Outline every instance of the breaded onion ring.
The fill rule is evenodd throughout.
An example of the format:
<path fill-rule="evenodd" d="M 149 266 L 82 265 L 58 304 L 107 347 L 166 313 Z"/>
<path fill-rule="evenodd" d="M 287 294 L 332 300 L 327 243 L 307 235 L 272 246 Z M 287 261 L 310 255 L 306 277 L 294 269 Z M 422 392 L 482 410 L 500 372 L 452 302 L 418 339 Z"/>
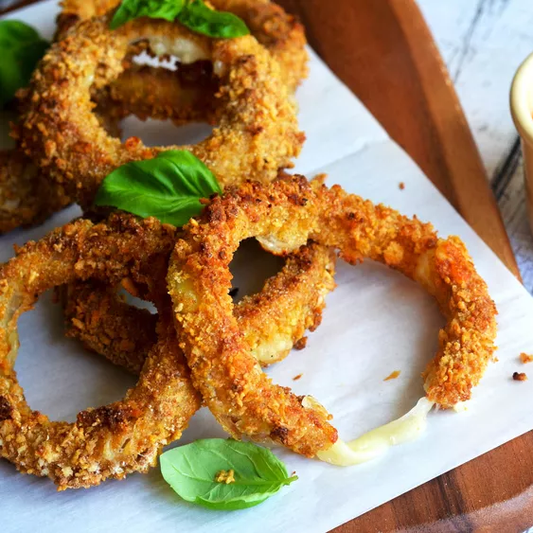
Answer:
<path fill-rule="evenodd" d="M 53 181 L 26 156 L 20 149 L 10 149 L 0 150 L 0 235 L 22 227 L 31 227 L 39 224 L 55 213 L 66 207 L 71 203 L 71 199 L 62 192 Z M 122 111 L 107 108 L 112 112 L 97 113 L 97 118 L 103 127 L 112 135 L 119 136 L 118 120 Z M 115 103 L 111 101 L 106 103 L 111 107 Z"/>
<path fill-rule="evenodd" d="M 58 196 L 55 191 L 55 184 L 50 182 L 30 160 L 22 153 L 15 149 L 9 150 L 0 150 L 0 234 L 6 233 L 20 227 L 25 227 L 37 224 L 43 221 L 50 215 L 68 205 L 69 199 Z"/>
<path fill-rule="evenodd" d="M 100 120 L 109 132 L 119 137 L 117 123 L 131 113 L 143 120 L 150 118 L 164 120 L 169 119 L 178 125 L 193 121 L 216 124 L 216 99 L 214 95 L 218 86 L 211 70 L 205 68 L 205 64 L 181 65 L 177 73 L 166 69 L 132 64 L 111 84 L 92 94 L 97 106 L 96 111 Z M 22 227 L 39 224 L 52 214 L 67 206 L 72 200 L 60 189 L 56 189 L 51 180 L 36 167 L 31 160 L 14 150 L 0 152 L 0 234 Z M 218 0 L 211 4 L 217 9 L 233 12 L 245 20 L 252 33 L 280 63 L 283 78 L 292 91 L 307 74 L 307 53 L 305 49 L 305 35 L 302 25 L 275 4 L 264 0 Z M 60 39 L 76 22 L 104 14 L 118 5 L 118 0 L 94 0 L 90 1 L 66 0 L 58 20 L 56 39 Z"/>
<path fill-rule="evenodd" d="M 97 105 L 96 111 L 117 123 L 131 114 L 142 120 L 150 118 L 158 120 L 170 120 L 177 126 L 193 122 L 204 122 L 215 126 L 217 122 L 217 99 L 215 95 L 218 89 L 218 83 L 212 72 L 212 66 L 210 62 L 199 61 L 189 65 L 182 65 L 177 71 L 145 65 L 132 64 L 126 68 L 115 82 L 94 93 L 93 98 Z"/>
<path fill-rule="evenodd" d="M 335 255 L 333 251 L 315 244 L 311 244 L 290 255 L 279 274 L 268 279 L 261 292 L 244 297 L 235 307 L 235 315 L 253 356 L 263 367 L 285 359 L 293 347 L 303 336 L 307 329 L 314 331 L 320 323 L 326 294 L 335 288 L 334 279 Z M 135 374 L 139 374 L 149 351 L 157 340 L 156 330 L 157 316 L 144 309 L 132 306 L 119 297 L 115 287 L 95 280 L 77 282 L 64 287 L 61 295 L 65 312 L 67 337 L 80 339 L 86 347 L 104 356 L 115 364 L 123 367 Z M 144 293 L 128 281 L 125 285 L 135 296 L 143 297 Z"/>
<path fill-rule="evenodd" d="M 71 29 L 62 41 L 54 43 L 34 74 L 30 86 L 31 94 L 22 117 L 21 146 L 66 192 L 84 206 L 90 205 L 102 180 L 114 169 L 130 161 L 150 158 L 171 147 L 146 147 L 139 139 L 131 138 L 124 143 L 108 135 L 98 122 L 92 111 L 89 91 L 107 85 L 123 71 L 122 61 L 131 43 L 147 39 L 154 53 L 176 55 L 185 63 L 206 59 L 211 60 L 220 82 L 217 126 L 207 139 L 194 146 L 181 147 L 189 150 L 210 168 L 222 186 L 240 183 L 244 176 L 266 182 L 274 180 L 280 168 L 290 167 L 292 158 L 298 155 L 305 136 L 298 130 L 295 108 L 281 79 L 279 65 L 251 35 L 230 40 L 217 40 L 193 33 L 177 23 L 143 18 L 134 20 L 114 31 L 108 29 L 109 19 L 104 17 L 82 22 Z"/>
<path fill-rule="evenodd" d="M 308 74 L 308 55 L 305 47 L 306 43 L 305 30 L 299 21 L 293 16 L 285 12 L 280 6 L 269 0 L 210 0 L 209 4 L 216 10 L 230 12 L 241 18 L 247 25 L 251 33 L 272 55 L 279 62 L 283 79 L 292 92 Z M 83 20 L 104 15 L 119 4 L 119 0 L 63 0 L 62 5 L 62 11 L 58 17 L 58 35 L 62 35 L 79 20 Z M 119 78 L 115 84 L 115 94 L 119 100 L 123 99 L 131 101 L 135 93 L 131 91 L 127 81 Z M 157 86 L 157 79 L 159 75 L 166 76 L 155 71 L 150 74 L 153 78 L 153 84 Z M 170 100 L 164 97 L 166 93 L 164 87 L 159 91 L 159 97 L 168 102 Z M 160 115 L 157 111 L 157 101 L 153 101 L 155 108 L 150 111 L 149 115 Z M 149 92 L 145 90 L 144 95 L 149 96 Z"/>
<path fill-rule="evenodd" d="M 216 418 L 233 437 L 240 438 L 245 435 L 257 441 L 273 440 L 301 454 L 311 457 L 329 450 L 337 440 L 337 432 L 329 423 L 330 416 L 323 407 L 309 397 L 296 397 L 289 389 L 272 384 L 251 355 L 232 311 L 233 303 L 227 293 L 230 285 L 229 264 L 241 240 L 255 236 L 269 249 L 277 252 L 294 250 L 311 239 L 321 244 L 339 249 L 342 258 L 353 264 L 367 258 L 386 264 L 419 283 L 435 297 L 447 319 L 447 324 L 439 335 L 439 350 L 424 374 L 427 399 L 446 408 L 470 398 L 472 387 L 479 382 L 494 351 L 496 309 L 462 242 L 456 236 L 440 240 L 431 225 L 401 215 L 392 209 L 348 194 L 339 187 L 313 187 L 302 177 L 277 181 L 269 186 L 249 182 L 237 190 L 215 198 L 199 220 L 185 227 L 185 239 L 179 240 L 172 254 L 167 280 L 169 292 L 174 303 L 175 318 L 181 346 L 188 360 L 193 383 Z"/>
<path fill-rule="evenodd" d="M 22 313 L 32 308 L 37 297 L 48 289 L 66 282 L 92 278 L 113 283 L 142 271 L 142 264 L 151 264 L 174 239 L 174 230 L 160 224 L 153 219 L 138 221 L 132 217 L 112 216 L 109 223 L 94 225 L 86 220 L 79 220 L 54 231 L 41 241 L 27 243 L 15 257 L 0 268 L 0 455 L 15 464 L 20 471 L 51 478 L 61 489 L 93 486 L 110 477 L 121 478 L 132 472 L 144 472 L 154 464 L 162 447 L 178 438 L 193 414 L 200 407 L 201 399 L 191 384 L 186 363 L 177 345 L 165 288 L 152 292 L 159 311 L 158 340 L 149 353 L 136 386 L 127 392 L 125 399 L 106 406 L 80 412 L 75 423 L 54 422 L 28 406 L 14 369 L 18 346 L 17 321 Z"/>

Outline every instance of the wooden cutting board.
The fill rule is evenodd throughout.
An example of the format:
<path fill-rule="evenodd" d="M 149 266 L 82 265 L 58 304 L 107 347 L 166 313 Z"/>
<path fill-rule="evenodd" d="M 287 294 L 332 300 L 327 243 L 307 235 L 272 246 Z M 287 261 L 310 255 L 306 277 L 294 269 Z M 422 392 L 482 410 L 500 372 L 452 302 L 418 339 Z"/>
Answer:
<path fill-rule="evenodd" d="M 446 68 L 416 3 L 412 0 L 280 0 L 287 10 L 298 15 L 305 25 L 310 44 L 343 82 L 347 84 L 381 123 L 392 137 L 405 149 L 452 204 L 518 278 L 518 268 L 480 157 Z M 337 533 L 358 533 L 399 531 L 420 532 L 522 532 L 533 524 L 533 432 L 530 432 L 338 528 Z"/>
<path fill-rule="evenodd" d="M 377 118 L 389 133 L 411 156 L 426 174 L 515 275 L 520 275 L 477 149 L 443 62 L 420 12 L 413 0 L 279 0 L 287 10 L 298 15 L 306 26 L 309 42 L 341 80 L 345 82 Z M 533 524 L 533 432 L 530 432 L 338 528 L 336 533 L 399 532 L 521 532 Z M 18 5 L 28 5 L 33 0 L 25 0 Z"/>

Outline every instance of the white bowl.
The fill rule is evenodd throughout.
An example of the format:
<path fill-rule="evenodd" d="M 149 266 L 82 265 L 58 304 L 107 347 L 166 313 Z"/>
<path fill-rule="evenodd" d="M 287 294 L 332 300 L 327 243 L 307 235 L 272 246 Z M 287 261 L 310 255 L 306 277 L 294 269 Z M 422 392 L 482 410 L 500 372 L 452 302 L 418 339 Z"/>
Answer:
<path fill-rule="evenodd" d="M 510 97 L 510 104 L 513 120 L 521 138 L 522 149 L 524 158 L 525 180 L 525 185 L 527 200 L 527 206 L 530 224 L 533 232 L 533 54 L 531 54 L 525 60 L 518 69 L 512 83 Z"/>

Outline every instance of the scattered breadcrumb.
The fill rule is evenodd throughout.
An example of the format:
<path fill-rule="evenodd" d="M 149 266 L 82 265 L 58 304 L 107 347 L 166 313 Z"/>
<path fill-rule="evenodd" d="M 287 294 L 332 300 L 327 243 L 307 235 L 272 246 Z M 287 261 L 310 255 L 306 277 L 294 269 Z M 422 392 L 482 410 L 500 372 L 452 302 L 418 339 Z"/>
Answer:
<path fill-rule="evenodd" d="M 400 182 L 399 184 L 399 188 L 400 190 L 404 190 L 405 188 L 405 184 L 404 182 Z"/>
<path fill-rule="evenodd" d="M 393 380 L 391 379 L 396 379 L 400 376 L 401 372 L 402 371 L 396 370 L 389 375 L 389 376 L 384 379 L 384 381 Z"/>
<path fill-rule="evenodd" d="M 219 483 L 230 484 L 235 482 L 234 472 L 233 468 L 228 471 L 222 470 L 217 473 L 215 477 L 215 481 Z"/>
<path fill-rule="evenodd" d="M 308 338 L 305 336 L 295 342 L 293 346 L 295 350 L 301 350 L 305 348 L 307 343 Z"/>
<path fill-rule="evenodd" d="M 301 373 L 299 374 L 294 377 L 293 378 L 294 381 L 296 381 L 300 379 L 303 375 L 303 373 Z"/>
<path fill-rule="evenodd" d="M 520 381 L 525 381 L 528 379 L 526 374 L 524 373 L 514 372 L 512 378 L 513 376 L 513 380 Z"/>
<path fill-rule="evenodd" d="M 527 354 L 523 352 L 520 354 L 520 358 L 522 362 L 522 363 L 526 364 L 527 363 L 533 362 L 533 355 L 531 355 Z"/>

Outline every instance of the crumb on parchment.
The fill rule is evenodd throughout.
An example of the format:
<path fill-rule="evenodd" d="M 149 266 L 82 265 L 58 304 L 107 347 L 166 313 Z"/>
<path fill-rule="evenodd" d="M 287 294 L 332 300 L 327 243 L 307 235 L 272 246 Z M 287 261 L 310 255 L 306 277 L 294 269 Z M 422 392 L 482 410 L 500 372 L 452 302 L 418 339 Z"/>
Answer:
<path fill-rule="evenodd" d="M 299 350 L 301 350 L 305 348 L 306 347 L 308 338 L 305 336 L 304 336 L 294 343 L 294 349 Z"/>
<path fill-rule="evenodd" d="M 399 188 L 400 190 L 404 190 L 405 188 L 405 184 L 404 182 L 400 182 L 399 184 Z"/>
<path fill-rule="evenodd" d="M 512 378 L 516 381 L 525 381 L 528 379 L 526 374 L 524 373 L 514 372 Z"/>
<path fill-rule="evenodd" d="M 400 376 L 401 372 L 400 370 L 395 370 L 387 377 L 382 381 L 386 381 L 396 379 Z"/>
<path fill-rule="evenodd" d="M 294 377 L 293 378 L 294 381 L 296 381 L 300 379 L 303 375 L 303 373 L 301 373 L 299 374 Z"/>
<path fill-rule="evenodd" d="M 233 468 L 228 471 L 222 470 L 218 472 L 215 476 L 215 481 L 218 483 L 230 484 L 235 482 L 234 472 Z"/>
<path fill-rule="evenodd" d="M 533 355 L 525 354 L 527 353 L 523 352 L 520 354 L 520 358 L 522 362 L 522 363 L 526 364 L 527 363 L 533 362 Z"/>

